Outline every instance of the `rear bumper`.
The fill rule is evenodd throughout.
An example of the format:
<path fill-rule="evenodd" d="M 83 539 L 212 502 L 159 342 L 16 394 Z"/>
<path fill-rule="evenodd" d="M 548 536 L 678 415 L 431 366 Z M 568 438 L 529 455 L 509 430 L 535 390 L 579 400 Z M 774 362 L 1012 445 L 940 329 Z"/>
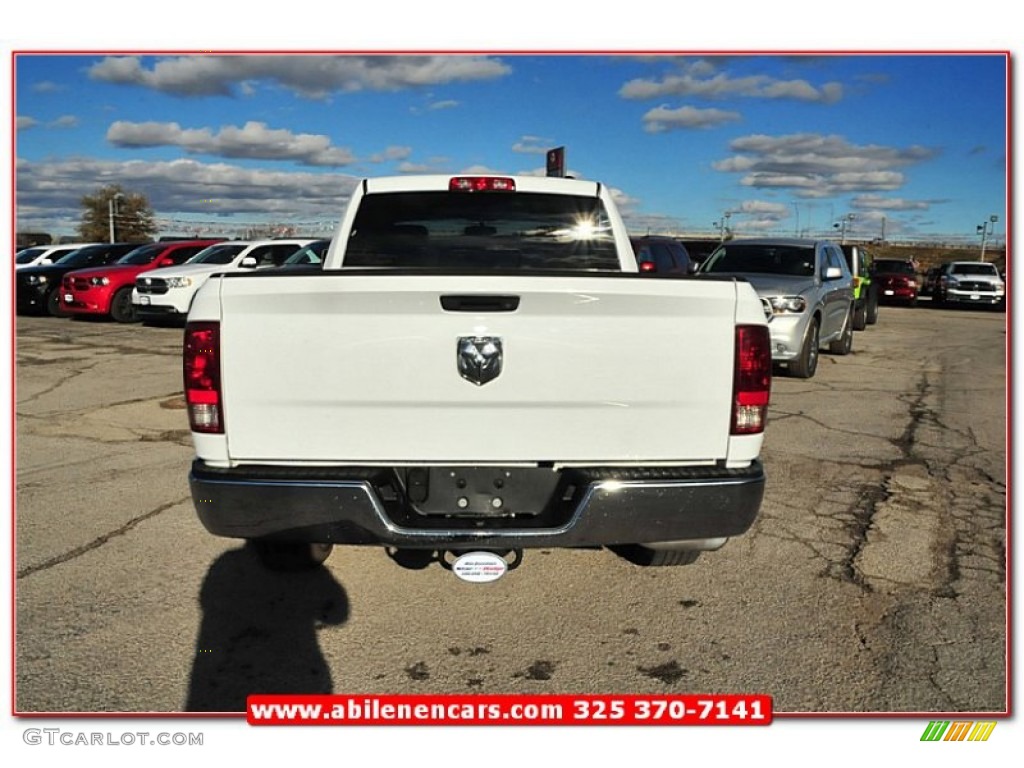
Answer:
<path fill-rule="evenodd" d="M 765 473 L 758 460 L 745 470 L 681 467 L 569 470 L 558 495 L 565 495 L 565 487 L 574 488 L 570 499 L 555 498 L 544 512 L 532 517 L 468 517 L 419 515 L 388 483 L 391 471 L 379 468 L 336 468 L 244 467 L 232 469 L 211 468 L 196 459 L 189 475 L 192 496 L 200 521 L 211 534 L 234 538 L 276 538 L 324 543 L 374 545 L 416 549 L 474 547 L 499 549 L 553 547 L 584 547 L 732 537 L 746 532 L 756 519 L 763 498 Z"/>

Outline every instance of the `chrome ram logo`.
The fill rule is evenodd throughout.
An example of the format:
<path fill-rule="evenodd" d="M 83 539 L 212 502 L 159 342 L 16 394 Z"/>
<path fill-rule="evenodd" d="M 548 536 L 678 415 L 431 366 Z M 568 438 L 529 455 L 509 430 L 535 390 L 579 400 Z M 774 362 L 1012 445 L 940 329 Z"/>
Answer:
<path fill-rule="evenodd" d="M 459 337 L 457 351 L 457 364 L 460 375 L 465 379 L 479 386 L 495 379 L 502 371 L 503 356 L 501 339 L 496 337 Z"/>

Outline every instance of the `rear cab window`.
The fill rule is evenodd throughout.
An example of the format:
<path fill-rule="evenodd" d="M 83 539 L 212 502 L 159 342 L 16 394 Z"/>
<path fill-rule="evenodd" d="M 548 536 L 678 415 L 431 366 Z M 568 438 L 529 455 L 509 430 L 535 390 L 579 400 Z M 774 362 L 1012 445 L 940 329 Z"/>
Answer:
<path fill-rule="evenodd" d="M 436 191 L 367 194 L 361 201 L 346 248 L 344 268 L 445 269 L 449 270 L 598 271 L 621 272 L 620 263 L 609 219 L 599 198 L 558 194 L 512 192 L 485 193 Z"/>

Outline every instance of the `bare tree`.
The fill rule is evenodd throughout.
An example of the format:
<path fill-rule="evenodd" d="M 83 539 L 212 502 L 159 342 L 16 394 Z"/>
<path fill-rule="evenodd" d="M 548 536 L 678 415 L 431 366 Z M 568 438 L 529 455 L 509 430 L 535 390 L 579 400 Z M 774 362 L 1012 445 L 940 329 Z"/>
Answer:
<path fill-rule="evenodd" d="M 100 188 L 94 194 L 84 196 L 81 201 L 83 208 L 82 220 L 78 227 L 78 233 L 84 242 L 144 242 L 152 240 L 158 230 L 154 220 L 154 213 L 145 195 L 133 192 L 127 192 L 118 184 L 111 184 Z"/>

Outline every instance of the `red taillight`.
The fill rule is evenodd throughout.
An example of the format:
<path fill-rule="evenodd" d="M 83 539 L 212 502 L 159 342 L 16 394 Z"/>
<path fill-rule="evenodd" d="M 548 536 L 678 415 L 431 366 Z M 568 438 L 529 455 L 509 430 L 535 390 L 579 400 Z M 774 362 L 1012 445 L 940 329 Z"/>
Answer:
<path fill-rule="evenodd" d="M 196 322 L 187 324 L 185 331 L 183 368 L 185 396 L 192 432 L 223 434 L 223 416 L 220 387 L 219 334 L 219 324 L 215 322 Z"/>
<path fill-rule="evenodd" d="M 515 192 L 515 183 L 513 179 L 504 177 L 468 176 L 466 177 L 454 177 L 450 179 L 449 191 L 480 192 L 486 191 L 507 192 Z"/>
<path fill-rule="evenodd" d="M 736 435 L 760 433 L 764 431 L 770 394 L 772 364 L 769 332 L 767 326 L 740 325 L 735 330 L 735 350 L 733 404 L 730 434 Z"/>
<path fill-rule="evenodd" d="M 643 273 L 656 273 L 656 262 L 644 260 L 639 262 L 639 271 Z"/>

